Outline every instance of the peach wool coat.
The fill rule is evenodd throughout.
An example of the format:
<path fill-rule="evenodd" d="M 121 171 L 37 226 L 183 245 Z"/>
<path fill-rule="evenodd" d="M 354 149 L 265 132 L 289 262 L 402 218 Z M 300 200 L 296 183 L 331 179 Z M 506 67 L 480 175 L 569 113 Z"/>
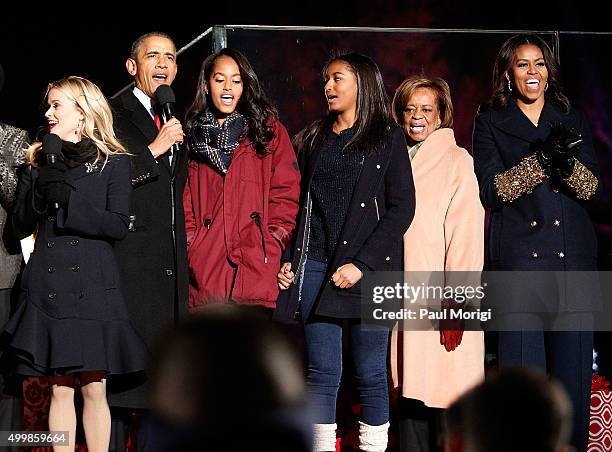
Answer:
<path fill-rule="evenodd" d="M 413 175 L 416 191 L 416 212 L 412 223 L 404 236 L 404 272 L 459 271 L 482 271 L 484 256 L 484 210 L 480 201 L 477 181 L 474 173 L 473 160 L 467 151 L 456 144 L 452 129 L 444 128 L 435 131 L 425 140 L 412 160 Z M 426 331 L 404 331 L 396 326 L 391 339 L 391 371 L 394 387 L 400 387 L 402 397 L 420 400 L 430 407 L 445 408 L 466 390 L 480 382 L 484 377 L 484 338 L 482 332 L 464 331 L 462 342 L 454 351 L 448 352 L 440 342 L 440 333 L 431 326 Z M 410 273 L 406 273 L 406 278 L 410 279 Z"/>

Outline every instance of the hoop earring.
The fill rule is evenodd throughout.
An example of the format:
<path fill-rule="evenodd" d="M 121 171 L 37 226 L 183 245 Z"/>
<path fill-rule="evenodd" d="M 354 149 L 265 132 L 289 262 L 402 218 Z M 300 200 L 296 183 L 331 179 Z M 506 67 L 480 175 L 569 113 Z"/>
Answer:
<path fill-rule="evenodd" d="M 512 92 L 512 88 L 511 83 L 509 78 L 508 77 L 507 82 L 508 89 L 511 93 Z"/>
<path fill-rule="evenodd" d="M 548 82 L 546 82 L 544 90 L 545 92 L 547 91 L 549 86 Z"/>

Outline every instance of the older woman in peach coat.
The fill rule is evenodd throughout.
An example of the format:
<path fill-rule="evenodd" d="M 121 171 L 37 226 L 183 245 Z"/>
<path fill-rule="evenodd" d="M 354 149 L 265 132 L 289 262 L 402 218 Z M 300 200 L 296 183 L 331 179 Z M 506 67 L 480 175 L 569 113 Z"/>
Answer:
<path fill-rule="evenodd" d="M 398 87 L 393 100 L 393 117 L 405 131 L 411 160 L 416 191 L 416 212 L 413 222 L 404 236 L 404 268 L 406 272 L 481 271 L 483 266 L 484 211 L 479 198 L 478 186 L 473 167 L 473 160 L 466 150 L 457 146 L 452 128 L 453 112 L 449 86 L 443 79 L 423 76 L 411 76 Z M 391 370 L 394 386 L 401 388 L 399 406 L 400 447 L 402 451 L 435 451 L 436 417 L 461 394 L 484 378 L 484 340 L 482 331 L 436 330 L 430 324 L 428 330 L 420 331 L 398 328 L 392 333 L 391 356 Z"/>

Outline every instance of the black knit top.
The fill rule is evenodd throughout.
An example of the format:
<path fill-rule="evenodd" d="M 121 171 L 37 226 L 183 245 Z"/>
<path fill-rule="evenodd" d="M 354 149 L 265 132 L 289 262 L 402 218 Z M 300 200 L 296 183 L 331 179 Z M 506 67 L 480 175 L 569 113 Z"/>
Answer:
<path fill-rule="evenodd" d="M 308 258 L 326 263 L 333 256 L 350 204 L 354 188 L 360 173 L 364 158 L 364 153 L 343 149 L 354 134 L 354 128 L 348 128 L 337 134 L 331 130 L 322 144 L 319 160 L 311 183 L 312 213 L 310 223 L 311 234 L 308 246 Z"/>

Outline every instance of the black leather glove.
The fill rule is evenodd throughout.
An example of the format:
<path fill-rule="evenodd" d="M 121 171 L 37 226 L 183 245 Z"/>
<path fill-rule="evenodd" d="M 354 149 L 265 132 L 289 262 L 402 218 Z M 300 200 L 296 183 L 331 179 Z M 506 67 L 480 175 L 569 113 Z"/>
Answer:
<path fill-rule="evenodd" d="M 67 208 L 69 203 L 70 191 L 69 187 L 63 182 L 54 182 L 48 185 L 47 194 L 46 198 L 49 203 L 55 203 L 59 204 L 62 208 Z"/>
<path fill-rule="evenodd" d="M 544 173 L 547 177 L 551 176 L 552 161 L 554 152 L 555 143 L 548 139 L 545 141 L 539 140 L 535 143 L 536 153 L 536 157 Z"/>
<path fill-rule="evenodd" d="M 561 123 L 553 123 L 550 127 L 550 133 L 546 140 L 539 144 L 536 154 L 537 158 L 547 175 L 559 177 L 564 179 L 568 177 L 572 174 L 576 157 L 579 151 L 579 145 L 582 141 L 581 135 L 575 129 L 568 127 Z"/>
<path fill-rule="evenodd" d="M 553 156 L 552 167 L 560 178 L 565 179 L 571 176 L 575 164 L 576 158 L 580 150 L 580 144 L 582 141 L 582 137 L 575 129 L 567 127 L 560 123 L 551 126 L 560 137 L 560 146 L 556 147 L 556 152 Z"/>
<path fill-rule="evenodd" d="M 66 207 L 68 203 L 69 193 L 70 189 L 65 184 L 65 182 L 67 167 L 63 161 L 59 160 L 52 164 L 47 164 L 39 167 L 39 173 L 37 181 L 37 189 L 40 195 L 50 203 L 54 203 L 56 202 L 64 207 Z"/>

